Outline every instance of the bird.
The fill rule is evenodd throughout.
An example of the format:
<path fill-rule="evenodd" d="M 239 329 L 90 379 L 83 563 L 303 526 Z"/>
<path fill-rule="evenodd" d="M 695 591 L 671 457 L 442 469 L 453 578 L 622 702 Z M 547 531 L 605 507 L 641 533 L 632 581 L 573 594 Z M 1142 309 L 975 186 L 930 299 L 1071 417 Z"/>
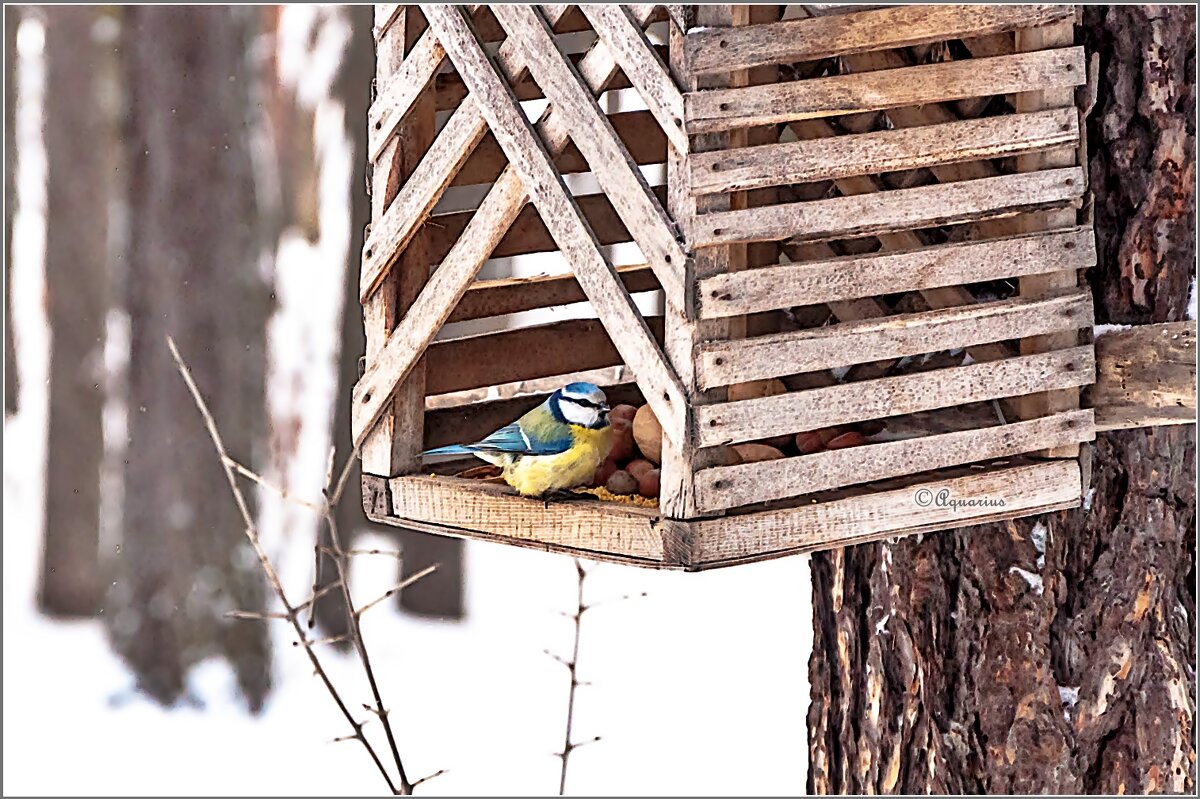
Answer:
<path fill-rule="evenodd" d="M 425 451 L 423 455 L 472 455 L 501 468 L 503 480 L 522 496 L 539 498 L 588 484 L 611 451 L 613 434 L 608 415 L 610 409 L 603 391 L 591 382 L 572 382 L 556 390 L 542 403 L 518 419 L 474 443 L 445 446 Z"/>

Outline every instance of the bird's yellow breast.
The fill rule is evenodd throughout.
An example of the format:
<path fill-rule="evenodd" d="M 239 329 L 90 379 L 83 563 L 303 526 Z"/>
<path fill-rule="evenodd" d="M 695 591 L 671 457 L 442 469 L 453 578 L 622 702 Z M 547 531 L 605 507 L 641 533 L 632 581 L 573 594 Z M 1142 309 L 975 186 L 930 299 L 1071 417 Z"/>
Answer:
<path fill-rule="evenodd" d="M 599 466 L 609 454 L 612 444 L 612 431 L 610 427 L 595 430 L 580 426 L 570 425 L 573 442 L 571 448 L 559 454 L 542 456 L 524 456 L 505 466 L 503 475 L 506 482 L 524 496 L 541 496 L 552 491 L 570 489 L 588 484 Z"/>

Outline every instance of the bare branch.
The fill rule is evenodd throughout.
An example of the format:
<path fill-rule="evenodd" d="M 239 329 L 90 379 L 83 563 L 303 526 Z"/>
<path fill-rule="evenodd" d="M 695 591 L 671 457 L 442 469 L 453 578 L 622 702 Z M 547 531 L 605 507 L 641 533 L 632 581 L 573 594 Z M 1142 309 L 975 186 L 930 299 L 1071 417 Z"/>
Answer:
<path fill-rule="evenodd" d="M 310 509 L 320 513 L 323 507 L 293 495 L 285 489 L 272 483 L 227 455 L 222 458 L 226 466 L 233 468 L 236 472 L 278 495 L 283 499 Z"/>
<path fill-rule="evenodd" d="M 310 642 L 294 608 L 290 603 L 279 577 L 262 544 L 257 527 L 237 480 L 237 474 L 229 463 L 230 459 L 214 419 L 172 337 L 168 336 L 167 343 L 169 350 L 203 420 L 223 468 L 232 494 L 243 520 L 245 533 L 258 558 L 268 582 L 286 611 L 288 619 L 296 633 L 314 669 L 343 716 L 353 729 L 356 738 L 360 741 L 393 794 L 411 793 L 411 786 L 401 773 L 401 785 L 397 787 L 371 744 L 361 733 L 361 724 L 354 718 L 324 669 Z M 399 757 L 392 746 L 398 762 Z"/>
<path fill-rule="evenodd" d="M 354 612 L 355 617 L 361 617 L 366 611 L 393 596 L 404 588 L 414 583 L 437 570 L 440 565 L 436 563 L 408 577 L 382 595 L 363 606 Z"/>
<path fill-rule="evenodd" d="M 411 785 L 414 789 L 422 784 L 438 777 L 446 773 L 448 769 L 441 769 L 433 773 L 419 779 Z"/>
<path fill-rule="evenodd" d="M 249 611 L 235 610 L 228 611 L 224 614 L 226 618 L 263 621 L 270 620 L 289 620 L 289 615 L 286 613 L 265 613 Z"/>
<path fill-rule="evenodd" d="M 340 553 L 350 557 L 372 555 L 381 555 L 393 557 L 399 560 L 403 558 L 403 553 L 398 550 L 387 550 L 373 549 L 369 550 L 357 549 L 352 549 Z M 323 552 L 332 556 L 338 554 L 330 547 L 323 546 L 318 548 Z"/>
<path fill-rule="evenodd" d="M 577 602 L 576 611 L 572 617 L 574 621 L 574 642 L 570 661 L 562 659 L 546 650 L 547 654 L 563 663 L 569 670 L 571 677 L 568 696 L 567 710 L 563 743 L 563 750 L 560 756 L 561 760 L 559 795 L 564 795 L 570 754 L 578 745 L 571 744 L 576 693 L 579 685 L 577 678 L 577 668 L 580 644 L 581 624 L 583 614 L 587 606 L 584 601 L 584 581 L 588 574 L 580 560 L 576 559 L 575 564 L 577 575 Z"/>

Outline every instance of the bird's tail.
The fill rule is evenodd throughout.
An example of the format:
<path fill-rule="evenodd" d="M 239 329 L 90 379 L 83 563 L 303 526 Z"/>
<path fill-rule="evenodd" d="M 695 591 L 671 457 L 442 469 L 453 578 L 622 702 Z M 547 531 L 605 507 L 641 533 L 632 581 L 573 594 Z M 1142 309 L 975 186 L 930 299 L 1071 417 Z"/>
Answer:
<path fill-rule="evenodd" d="M 434 456 L 443 455 L 473 455 L 477 452 L 472 448 L 461 445 L 450 445 L 424 451 L 421 455 L 430 455 Z"/>

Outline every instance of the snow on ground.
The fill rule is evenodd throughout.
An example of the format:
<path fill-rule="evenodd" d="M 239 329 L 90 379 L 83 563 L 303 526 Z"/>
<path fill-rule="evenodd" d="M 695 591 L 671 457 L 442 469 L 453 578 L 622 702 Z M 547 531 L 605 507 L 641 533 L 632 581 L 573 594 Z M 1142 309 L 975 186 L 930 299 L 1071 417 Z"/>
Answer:
<path fill-rule="evenodd" d="M 21 199 L 13 289 L 22 386 L 21 413 L 4 424 L 4 792 L 9 794 L 172 795 L 371 795 L 386 790 L 360 746 L 329 741 L 348 730 L 284 630 L 276 627 L 276 688 L 262 716 L 249 717 L 235 695 L 231 671 L 216 659 L 194 670 L 190 685 L 205 707 L 160 708 L 131 693 L 131 676 L 108 647 L 101 621 L 56 622 L 38 615 L 34 606 L 44 475 L 48 333 L 42 302 L 41 262 L 44 237 L 44 157 L 38 141 L 38 107 L 22 102 Z M 669 573 L 593 564 L 586 598 L 593 601 L 646 591 L 647 597 L 600 606 L 586 615 L 580 657 L 581 688 L 577 699 L 575 739 L 603 738 L 572 755 L 568 794 L 796 794 L 803 791 L 806 771 L 807 660 L 811 637 L 807 559 L 795 557 L 702 574 Z M 457 623 L 419 621 L 397 614 L 389 603 L 366 614 L 364 630 L 412 779 L 444 767 L 449 773 L 420 788 L 424 794 L 546 795 L 556 792 L 568 676 L 543 650 L 568 654 L 572 627 L 560 612 L 574 609 L 575 573 L 569 558 L 474 542 L 467 546 L 467 620 Z M 315 371 L 304 384 L 306 439 L 299 448 L 304 468 L 288 470 L 294 489 L 320 482 L 331 381 L 334 282 L 312 279 L 321 264 L 338 263 L 322 248 L 292 244 L 279 253 L 280 317 L 271 325 L 277 380 L 301 358 Z M 304 592 L 313 526 L 265 501 L 261 515 L 294 597 Z M 354 658 L 327 652 L 327 669 L 355 708 L 369 697 Z M 384 591 L 394 579 L 394 563 L 383 559 L 355 564 L 354 590 L 363 599 Z M 41 85 L 36 24 L 23 41 L 22 86 L 36 102 Z M 279 343 L 300 341 L 308 348 L 299 354 Z M 384 749 L 376 723 L 366 728 Z M 383 538 L 363 545 L 392 546 Z"/>

